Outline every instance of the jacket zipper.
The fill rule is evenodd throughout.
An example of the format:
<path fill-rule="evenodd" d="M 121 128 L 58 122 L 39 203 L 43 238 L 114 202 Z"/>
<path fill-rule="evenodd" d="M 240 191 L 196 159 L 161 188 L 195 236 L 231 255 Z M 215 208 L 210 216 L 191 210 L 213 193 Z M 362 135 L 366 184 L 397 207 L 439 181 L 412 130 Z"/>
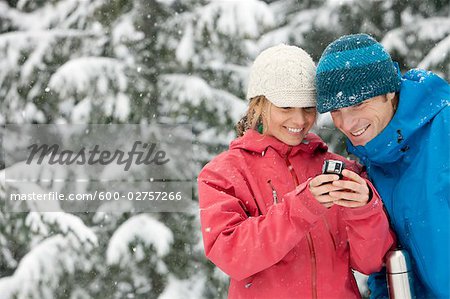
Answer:
<path fill-rule="evenodd" d="M 315 252 L 314 247 L 312 239 L 310 232 L 308 232 L 307 237 L 309 247 L 311 255 L 311 262 L 312 270 L 311 268 L 312 276 L 312 298 L 317 298 L 317 285 L 316 287 L 317 275 L 316 263 Z"/>
<path fill-rule="evenodd" d="M 270 186 L 272 190 L 273 199 L 273 203 L 276 204 L 278 203 L 278 198 L 277 193 L 272 183 L 271 184 L 271 180 L 268 180 L 267 182 Z"/>
<path fill-rule="evenodd" d="M 308 232 L 307 235 L 307 239 L 311 257 L 311 265 L 312 287 L 312 298 L 315 299 L 317 298 L 317 269 L 315 252 L 312 237 L 310 232 Z M 299 186 L 299 181 L 297 176 L 293 168 L 293 167 L 288 158 L 290 153 L 293 147 L 289 147 L 285 157 L 285 162 L 288 169 L 293 179 L 295 186 Z"/>

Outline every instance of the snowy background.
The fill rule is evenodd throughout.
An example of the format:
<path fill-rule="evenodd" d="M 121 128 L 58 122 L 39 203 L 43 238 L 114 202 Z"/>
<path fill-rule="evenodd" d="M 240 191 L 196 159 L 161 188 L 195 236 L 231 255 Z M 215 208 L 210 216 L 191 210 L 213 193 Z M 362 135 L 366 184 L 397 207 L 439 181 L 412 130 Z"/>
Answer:
<path fill-rule="evenodd" d="M 0 124 L 138 124 L 149 126 L 156 123 L 193 125 L 195 159 L 191 171 L 196 174 L 206 162 L 223 150 L 235 135 L 233 127 L 246 108 L 244 98 L 249 65 L 262 49 L 283 42 L 300 46 L 310 53 L 316 62 L 327 44 L 341 35 L 362 32 L 370 33 L 383 43 L 404 71 L 417 66 L 433 71 L 450 80 L 450 5 L 448 0 L 423 1 L 419 0 L 265 0 L 91 0 L 0 0 Z M 8 213 L 0 202 L 0 298 L 157 298 L 162 299 L 185 298 L 226 298 L 227 277 L 204 258 L 196 208 L 182 213 L 136 213 L 131 209 L 103 206 L 96 212 L 86 213 L 46 212 Z M 316 129 L 334 150 L 344 154 L 341 136 L 331 127 L 329 116 L 320 117 Z M 5 200 L 5 150 L 0 159 L 0 199 Z M 1 133 L 4 149 L 12 153 L 22 145 L 19 138 L 6 141 Z M 19 162 L 11 171 L 28 171 Z M 36 178 L 49 170 L 42 169 L 32 175 Z M 51 190 L 51 186 L 40 185 L 35 187 Z M 195 196 L 195 178 L 192 184 Z"/>

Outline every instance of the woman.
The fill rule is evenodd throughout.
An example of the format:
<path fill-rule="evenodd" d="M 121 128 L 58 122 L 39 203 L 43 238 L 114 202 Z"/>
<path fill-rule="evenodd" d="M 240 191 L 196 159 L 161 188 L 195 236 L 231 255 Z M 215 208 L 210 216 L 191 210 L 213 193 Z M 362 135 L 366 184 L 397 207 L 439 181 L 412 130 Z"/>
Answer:
<path fill-rule="evenodd" d="M 377 271 L 381 268 L 383 257 L 393 242 L 379 196 L 362 171 L 359 165 L 327 151 L 327 147 L 318 136 L 308 133 L 316 119 L 314 78 L 315 66 L 309 55 L 299 47 L 280 45 L 264 50 L 256 59 L 251 69 L 247 98 L 251 100 L 247 113 L 237 126 L 241 136 L 232 142 L 229 150 L 219 155 L 204 167 L 198 179 L 201 223 L 206 256 L 221 269 L 230 276 L 229 298 L 361 298 L 351 269 L 367 274 Z M 346 167 L 341 180 L 337 174 L 321 174 L 322 163 L 328 159 L 345 161 Z"/>

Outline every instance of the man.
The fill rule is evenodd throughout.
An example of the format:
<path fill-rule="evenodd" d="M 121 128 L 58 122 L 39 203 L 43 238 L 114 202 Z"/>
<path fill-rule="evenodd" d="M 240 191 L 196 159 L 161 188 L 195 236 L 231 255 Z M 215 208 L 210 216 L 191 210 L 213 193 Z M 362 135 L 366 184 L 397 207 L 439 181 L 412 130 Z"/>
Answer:
<path fill-rule="evenodd" d="M 320 113 L 330 112 L 336 127 L 346 135 L 348 151 L 357 156 L 366 167 L 370 178 L 374 183 L 382 198 L 390 218 L 391 224 L 397 235 L 399 245 L 407 250 L 411 256 L 415 290 L 417 298 L 449 298 L 450 279 L 449 274 L 450 264 L 449 260 L 450 248 L 449 244 L 450 208 L 450 147 L 450 87 L 448 83 L 433 73 L 415 69 L 409 71 L 402 77 L 397 66 L 379 42 L 365 34 L 357 34 L 342 37 L 330 44 L 325 50 L 317 66 L 316 80 L 318 97 L 317 108 Z M 385 273 L 377 273 L 370 276 L 369 283 L 372 298 L 387 298 Z"/>

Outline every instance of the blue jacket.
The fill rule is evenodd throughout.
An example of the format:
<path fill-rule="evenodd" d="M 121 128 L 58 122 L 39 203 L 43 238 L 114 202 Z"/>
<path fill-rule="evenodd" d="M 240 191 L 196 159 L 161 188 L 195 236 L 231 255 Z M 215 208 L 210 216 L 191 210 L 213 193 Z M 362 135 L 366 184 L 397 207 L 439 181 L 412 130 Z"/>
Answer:
<path fill-rule="evenodd" d="M 403 75 L 398 108 L 394 116 L 385 129 L 376 137 L 364 146 L 354 146 L 347 139 L 347 150 L 357 156 L 366 167 L 370 178 L 379 192 L 389 215 L 392 226 L 397 235 L 399 244 L 410 253 L 412 260 L 417 298 L 449 298 L 450 242 L 449 238 L 450 214 L 450 146 L 450 87 L 448 83 L 433 73 L 415 69 Z M 386 279 L 379 273 L 369 277 L 369 287 L 371 291 L 371 298 L 387 298 Z"/>

